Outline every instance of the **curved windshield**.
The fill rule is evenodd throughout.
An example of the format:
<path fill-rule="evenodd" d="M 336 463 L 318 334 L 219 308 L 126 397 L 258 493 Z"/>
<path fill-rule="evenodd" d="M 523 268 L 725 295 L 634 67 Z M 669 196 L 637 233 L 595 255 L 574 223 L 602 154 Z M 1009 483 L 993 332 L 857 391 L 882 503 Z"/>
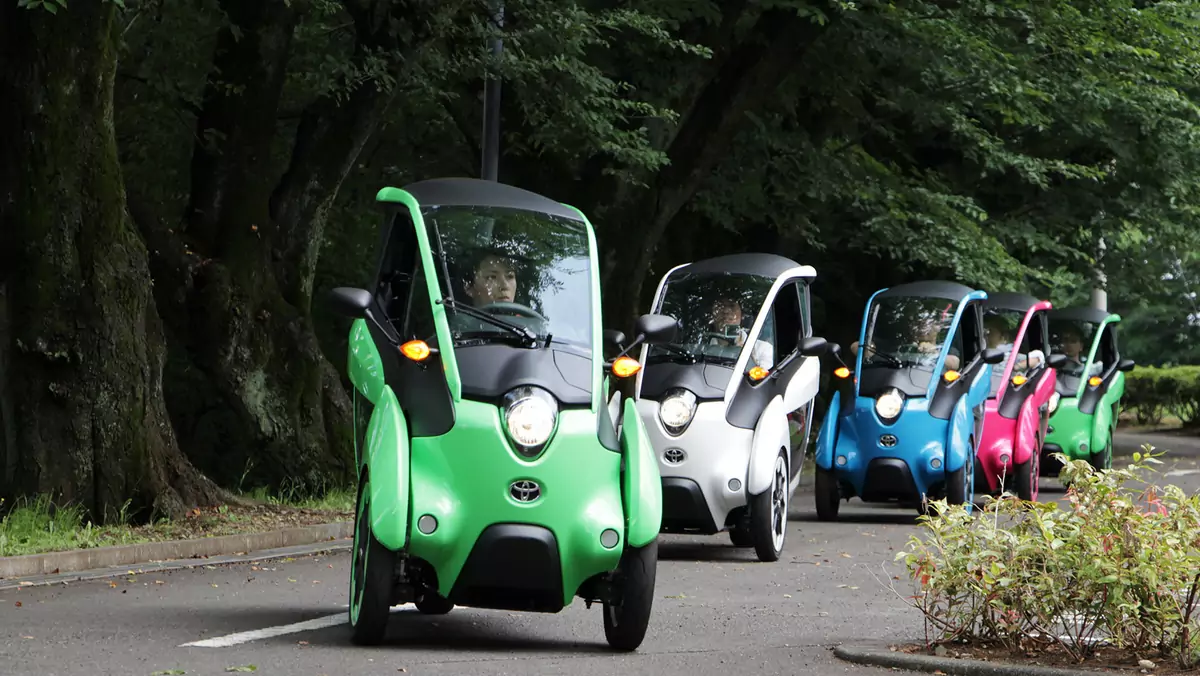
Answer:
<path fill-rule="evenodd" d="M 588 232 L 583 222 L 534 211 L 469 205 L 425 207 L 422 212 L 435 252 L 435 265 L 445 293 L 455 301 L 447 316 L 456 346 L 504 342 L 540 347 L 552 343 L 571 344 L 590 352 L 592 340 L 591 262 Z"/>
<path fill-rule="evenodd" d="M 942 298 L 894 296 L 876 299 L 868 314 L 862 358 L 862 379 L 866 385 L 879 380 L 870 373 L 884 369 L 900 372 L 888 379 L 891 384 L 910 396 L 923 396 L 932 378 L 935 364 L 944 346 L 949 341 L 949 351 L 943 369 L 958 369 L 962 353 L 962 332 L 950 333 L 958 302 Z M 861 349 L 856 342 L 852 349 Z"/>
<path fill-rule="evenodd" d="M 738 358 L 775 279 L 761 275 L 712 272 L 692 274 L 681 271 L 672 275 L 665 285 L 661 305 L 655 312 L 677 318 L 681 326 L 675 343 L 664 345 L 651 345 L 647 353 L 647 364 L 666 361 L 689 363 L 710 363 L 733 367 Z M 769 369 L 774 362 L 773 324 L 769 315 L 761 333 L 753 348 L 746 369 L 758 366 Z"/>
<path fill-rule="evenodd" d="M 1097 330 L 1100 324 L 1083 320 L 1053 319 L 1049 323 L 1051 336 L 1052 352 L 1065 354 L 1068 360 L 1058 368 L 1057 385 L 1056 389 L 1061 396 L 1076 396 L 1082 378 L 1099 375 L 1102 365 L 1098 363 L 1087 364 L 1087 357 Z"/>

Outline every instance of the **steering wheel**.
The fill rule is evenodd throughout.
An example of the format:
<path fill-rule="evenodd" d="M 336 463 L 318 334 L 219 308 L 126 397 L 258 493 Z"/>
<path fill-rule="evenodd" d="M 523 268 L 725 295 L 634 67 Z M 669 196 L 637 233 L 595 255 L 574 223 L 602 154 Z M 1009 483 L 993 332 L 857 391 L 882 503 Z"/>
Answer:
<path fill-rule="evenodd" d="M 545 322 L 545 317 L 541 315 L 529 307 L 521 304 L 510 302 L 496 301 L 480 307 L 480 310 L 489 312 L 492 314 L 498 314 L 513 315 L 537 320 Z"/>

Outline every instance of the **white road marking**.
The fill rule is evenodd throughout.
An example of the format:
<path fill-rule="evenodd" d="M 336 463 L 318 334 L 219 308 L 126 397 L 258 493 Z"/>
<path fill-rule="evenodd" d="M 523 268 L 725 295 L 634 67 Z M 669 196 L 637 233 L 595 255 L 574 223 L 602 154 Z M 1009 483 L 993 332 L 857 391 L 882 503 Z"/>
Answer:
<path fill-rule="evenodd" d="M 1165 476 L 1183 476 L 1195 474 L 1200 474 L 1200 469 L 1183 469 L 1179 470 L 1172 470 L 1165 473 Z"/>
<path fill-rule="evenodd" d="M 349 622 L 348 604 L 342 604 L 346 611 L 302 622 L 243 632 L 181 644 L 179 647 L 227 647 L 271 637 L 341 625 Z M 404 608 L 392 608 L 392 612 L 396 612 Z"/>
<path fill-rule="evenodd" d="M 237 633 L 219 637 L 182 644 L 178 647 L 227 647 L 239 644 L 282 635 L 325 628 L 348 623 L 348 612 L 341 612 L 335 614 L 297 623 Z"/>

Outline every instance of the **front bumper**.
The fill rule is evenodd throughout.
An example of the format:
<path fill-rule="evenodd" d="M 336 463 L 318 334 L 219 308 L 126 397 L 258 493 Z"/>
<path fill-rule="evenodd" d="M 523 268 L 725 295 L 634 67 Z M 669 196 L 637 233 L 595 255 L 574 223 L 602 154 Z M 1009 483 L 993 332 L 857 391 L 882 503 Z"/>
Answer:
<path fill-rule="evenodd" d="M 723 401 L 708 401 L 699 403 L 692 421 L 679 436 L 671 436 L 662 425 L 658 415 L 659 401 L 642 399 L 636 405 L 656 453 L 663 485 L 663 532 L 694 532 L 711 534 L 724 529 L 730 512 L 747 504 L 746 487 L 754 431 L 731 426 L 725 419 L 726 407 Z"/>

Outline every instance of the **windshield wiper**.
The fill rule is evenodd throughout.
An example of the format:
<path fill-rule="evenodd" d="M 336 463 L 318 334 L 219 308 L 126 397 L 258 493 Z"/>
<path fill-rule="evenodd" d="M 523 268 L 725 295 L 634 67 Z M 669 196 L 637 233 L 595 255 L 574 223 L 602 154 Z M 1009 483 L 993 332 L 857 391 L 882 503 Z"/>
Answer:
<path fill-rule="evenodd" d="M 461 304 L 452 298 L 443 297 L 438 302 L 456 311 L 460 311 L 468 315 L 504 329 L 523 340 L 536 345 L 537 341 L 537 334 L 527 327 L 509 322 L 469 305 Z"/>
<path fill-rule="evenodd" d="M 867 346 L 865 349 L 869 350 L 876 355 L 880 357 L 891 366 L 895 368 L 903 368 L 903 362 L 898 358 L 893 355 L 880 351 L 873 347 Z"/>

